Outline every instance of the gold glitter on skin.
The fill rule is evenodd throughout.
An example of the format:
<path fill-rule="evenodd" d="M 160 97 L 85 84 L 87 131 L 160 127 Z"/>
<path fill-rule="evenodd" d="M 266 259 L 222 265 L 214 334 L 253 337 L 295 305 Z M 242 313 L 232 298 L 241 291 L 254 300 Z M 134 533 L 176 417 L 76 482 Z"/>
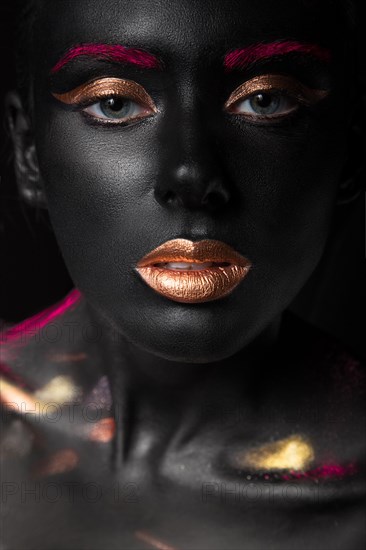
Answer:
<path fill-rule="evenodd" d="M 54 378 L 48 383 L 33 394 L 42 401 L 46 402 L 51 401 L 59 404 L 63 404 L 68 402 L 77 400 L 80 397 L 81 393 L 80 389 L 73 383 L 71 377 L 65 375 L 61 375 Z"/>
<path fill-rule="evenodd" d="M 136 531 L 135 536 L 137 539 L 158 550 L 177 550 L 177 549 L 156 538 L 152 535 L 147 532 L 141 531 Z"/>
<path fill-rule="evenodd" d="M 72 471 L 76 468 L 79 462 L 79 457 L 77 453 L 72 449 L 63 449 L 54 453 L 46 459 L 37 464 L 37 465 L 34 469 L 34 475 L 42 477 L 60 474 Z"/>
<path fill-rule="evenodd" d="M 233 109 L 237 101 L 246 99 L 256 94 L 274 92 L 282 92 L 302 103 L 312 105 L 325 98 L 331 92 L 324 90 L 313 89 L 303 84 L 297 80 L 291 77 L 283 75 L 262 75 L 245 82 L 233 91 L 225 104 L 225 109 L 231 112 L 235 112 Z M 262 115 L 254 115 L 246 114 L 242 116 L 249 116 L 259 117 Z M 273 117 L 276 115 L 270 115 Z"/>
<path fill-rule="evenodd" d="M 240 467 L 245 467 L 257 470 L 288 470 L 301 471 L 305 470 L 310 466 L 314 459 L 314 451 L 310 442 L 304 437 L 300 435 L 294 435 L 287 438 L 274 442 L 269 443 L 253 449 L 241 455 L 236 459 Z"/>
<path fill-rule="evenodd" d="M 25 413 L 34 416 L 39 415 L 40 407 L 46 404 L 39 399 L 35 399 L 34 395 L 10 383 L 4 379 L 0 377 L 0 401 L 6 410 L 11 410 L 18 413 Z"/>
<path fill-rule="evenodd" d="M 107 119 L 109 122 L 117 124 L 128 121 L 146 117 L 158 111 L 153 101 L 144 88 L 134 81 L 115 78 L 102 78 L 83 84 L 68 92 L 60 94 L 55 93 L 51 94 L 58 100 L 68 105 L 89 105 L 107 98 L 114 97 L 131 100 L 147 106 L 146 111 L 140 114 L 118 120 Z"/>
<path fill-rule="evenodd" d="M 103 419 L 96 423 L 90 430 L 88 438 L 92 441 L 103 443 L 108 443 L 114 438 L 116 430 L 116 426 L 115 421 L 111 416 L 107 418 Z"/>
<path fill-rule="evenodd" d="M 83 361 L 87 359 L 87 354 L 85 353 L 79 353 L 71 354 L 65 353 L 63 354 L 58 354 L 50 355 L 48 359 L 52 362 L 60 363 L 79 362 Z"/>
<path fill-rule="evenodd" d="M 40 399 L 39 395 L 48 385 L 37 392 L 38 396 L 35 394 L 22 389 L 0 377 L 0 402 L 2 407 L 7 410 L 26 416 L 42 420 L 47 420 L 47 416 L 42 413 L 47 410 L 50 400 L 54 405 L 56 402 L 54 394 L 50 395 L 47 400 Z M 70 420 L 74 435 L 97 442 L 107 443 L 114 438 L 116 429 L 115 422 L 112 417 L 108 417 L 94 424 L 85 421 L 82 425 L 74 424 Z M 68 401 L 63 401 L 67 394 L 63 393 L 63 397 L 62 402 L 57 403 L 59 405 L 68 404 Z M 57 384 L 57 378 L 69 378 L 67 377 L 57 377 L 51 381 L 51 389 L 54 382 Z M 67 390 L 69 393 L 70 387 L 67 383 Z M 46 398 L 46 393 L 41 396 Z"/>
<path fill-rule="evenodd" d="M 174 239 L 161 245 L 149 253 L 137 263 L 136 270 L 147 284 L 158 293 L 174 301 L 185 303 L 198 303 L 212 301 L 228 295 L 243 279 L 247 275 L 252 263 L 228 245 L 216 240 L 206 240 L 195 242 L 185 239 Z M 176 262 L 203 263 L 210 262 L 231 264 L 226 266 L 214 266 L 199 270 L 176 270 L 154 265 L 167 263 Z"/>

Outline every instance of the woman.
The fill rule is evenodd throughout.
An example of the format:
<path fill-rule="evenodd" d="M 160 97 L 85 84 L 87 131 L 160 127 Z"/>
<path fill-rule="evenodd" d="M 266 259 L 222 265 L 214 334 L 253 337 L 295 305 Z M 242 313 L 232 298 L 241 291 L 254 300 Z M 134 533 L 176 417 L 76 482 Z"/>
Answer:
<path fill-rule="evenodd" d="M 7 97 L 8 121 L 14 146 L 16 177 L 24 198 L 48 209 L 55 234 L 76 288 L 59 304 L 5 333 L 2 397 L 5 412 L 5 548 L 360 548 L 365 538 L 361 500 L 364 491 L 362 465 L 365 456 L 362 364 L 330 338 L 284 312 L 320 262 L 331 229 L 335 206 L 353 175 L 355 163 L 350 137 L 358 119 L 351 107 L 358 100 L 343 3 L 291 1 L 253 3 L 241 0 L 130 2 L 126 0 L 45 2 L 29 1 L 20 25 L 23 31 L 19 89 Z M 18 514 L 26 518 L 21 532 L 15 527 Z"/>

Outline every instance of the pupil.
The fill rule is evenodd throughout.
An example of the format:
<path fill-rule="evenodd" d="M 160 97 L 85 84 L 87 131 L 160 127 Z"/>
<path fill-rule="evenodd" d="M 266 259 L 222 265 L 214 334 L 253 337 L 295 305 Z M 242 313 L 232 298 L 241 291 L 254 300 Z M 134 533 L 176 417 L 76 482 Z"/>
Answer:
<path fill-rule="evenodd" d="M 261 108 L 267 108 L 271 105 L 272 99 L 272 98 L 270 95 L 266 94 L 257 94 L 255 97 L 255 103 Z"/>
<path fill-rule="evenodd" d="M 107 98 L 104 103 L 106 108 L 116 112 L 121 111 L 124 105 L 124 101 L 120 99 L 116 98 Z"/>

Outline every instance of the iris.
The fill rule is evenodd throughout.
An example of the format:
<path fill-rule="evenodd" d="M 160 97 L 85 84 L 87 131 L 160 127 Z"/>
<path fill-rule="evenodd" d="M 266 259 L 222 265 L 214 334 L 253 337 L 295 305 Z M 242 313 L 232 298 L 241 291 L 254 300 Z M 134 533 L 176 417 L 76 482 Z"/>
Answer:
<path fill-rule="evenodd" d="M 269 94 L 259 93 L 252 97 L 249 102 L 252 109 L 255 112 L 262 115 L 267 115 L 274 114 L 278 110 L 281 105 L 281 97 Z"/>
<path fill-rule="evenodd" d="M 107 117 L 114 118 L 122 118 L 133 115 L 134 106 L 134 102 L 126 99 L 120 98 L 110 97 L 100 101 L 99 106 L 100 112 Z"/>

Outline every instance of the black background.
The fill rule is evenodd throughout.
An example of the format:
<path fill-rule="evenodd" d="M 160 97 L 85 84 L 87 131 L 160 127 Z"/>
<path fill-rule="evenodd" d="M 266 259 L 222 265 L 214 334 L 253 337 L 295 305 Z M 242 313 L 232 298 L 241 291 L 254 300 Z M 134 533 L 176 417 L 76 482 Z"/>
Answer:
<path fill-rule="evenodd" d="M 73 285 L 65 267 L 45 211 L 38 211 L 25 205 L 18 195 L 14 178 L 12 153 L 3 113 L 3 97 L 7 90 L 15 86 L 14 63 L 12 54 L 14 47 L 14 30 L 13 3 L 3 1 L 0 10 L 0 51 L 1 55 L 0 110 L 0 153 L 1 201 L 0 220 L 1 242 L 1 299 L 0 320 L 10 323 L 20 321 L 63 297 Z M 366 356 L 366 342 L 364 326 L 365 252 L 365 195 L 363 189 L 358 199 L 354 203 L 338 208 L 336 230 L 329 241 L 326 253 L 318 268 L 293 305 L 293 309 L 304 318 L 338 337 L 359 355 Z M 359 26 L 360 44 L 359 51 L 361 79 L 365 82 L 360 88 L 360 94 L 366 88 L 365 81 L 364 58 L 366 51 L 361 39 L 365 25 L 360 21 Z M 365 171 L 360 175 L 360 184 L 364 189 Z"/>

